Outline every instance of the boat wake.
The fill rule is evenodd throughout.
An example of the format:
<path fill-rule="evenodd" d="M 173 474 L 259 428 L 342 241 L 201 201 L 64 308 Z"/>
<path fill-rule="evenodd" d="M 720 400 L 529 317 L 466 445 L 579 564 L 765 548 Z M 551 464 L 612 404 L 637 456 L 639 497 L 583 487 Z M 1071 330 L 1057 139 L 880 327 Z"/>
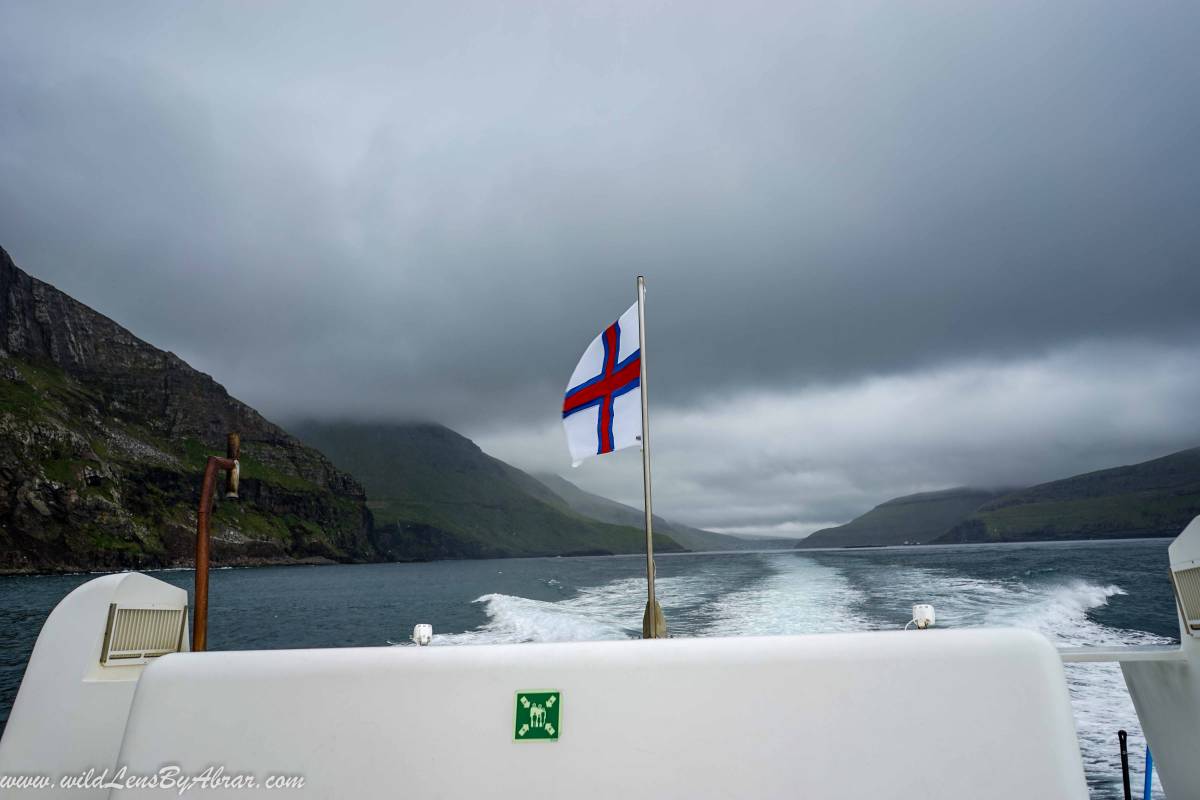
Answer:
<path fill-rule="evenodd" d="M 702 636 L 808 634 L 902 628 L 914 602 L 931 602 L 937 609 L 939 627 L 1017 626 L 1037 630 L 1058 644 L 1102 646 L 1164 644 L 1170 640 L 1141 631 L 1110 627 L 1095 620 L 1091 613 L 1125 592 L 1118 586 L 1075 580 L 986 579 L 945 570 L 796 554 L 762 554 L 752 570 L 710 565 L 691 575 L 659 578 L 658 590 L 673 636 Z M 606 640 L 638 637 L 646 598 L 643 578 L 625 578 L 581 589 L 563 600 L 545 601 L 504 594 L 486 594 L 474 601 L 483 605 L 488 621 L 470 632 L 437 635 L 435 643 L 445 645 Z M 1086 773 L 1097 797 L 1120 796 L 1120 766 L 1115 732 L 1122 727 L 1129 732 L 1132 773 L 1138 781 L 1144 763 L 1144 741 L 1119 668 L 1111 664 L 1070 664 L 1066 670 Z"/>
<path fill-rule="evenodd" d="M 710 622 L 694 634 L 705 636 L 807 634 L 867 630 L 877 627 L 858 610 L 865 599 L 863 592 L 853 586 L 841 571 L 810 560 L 787 555 L 761 556 L 769 570 L 769 576 L 746 588 L 727 594 L 709 603 L 707 610 Z"/>
<path fill-rule="evenodd" d="M 438 635 L 435 644 L 480 644 L 611 640 L 641 636 L 640 622 L 646 603 L 646 585 L 644 580 L 630 578 L 581 589 L 572 597 L 557 601 L 545 601 L 504 594 L 486 594 L 474 601 L 483 605 L 489 621 L 477 629 L 457 634 Z M 659 602 L 667 609 L 685 609 L 704 593 L 705 582 L 702 576 L 660 578 L 656 583 Z"/>

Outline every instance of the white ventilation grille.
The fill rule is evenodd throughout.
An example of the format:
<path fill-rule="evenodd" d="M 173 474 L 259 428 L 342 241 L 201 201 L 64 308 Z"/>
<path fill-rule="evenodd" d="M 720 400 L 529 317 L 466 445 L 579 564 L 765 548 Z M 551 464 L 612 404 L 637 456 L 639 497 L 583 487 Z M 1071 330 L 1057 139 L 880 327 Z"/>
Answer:
<path fill-rule="evenodd" d="M 1200 630 L 1200 566 L 1172 572 L 1176 592 L 1180 607 L 1188 628 L 1193 631 Z"/>
<path fill-rule="evenodd" d="M 145 663 L 148 659 L 179 651 L 181 646 L 186 612 L 186 608 L 138 608 L 122 607 L 112 604 L 109 610 L 108 620 L 100 662 L 107 666 Z"/>

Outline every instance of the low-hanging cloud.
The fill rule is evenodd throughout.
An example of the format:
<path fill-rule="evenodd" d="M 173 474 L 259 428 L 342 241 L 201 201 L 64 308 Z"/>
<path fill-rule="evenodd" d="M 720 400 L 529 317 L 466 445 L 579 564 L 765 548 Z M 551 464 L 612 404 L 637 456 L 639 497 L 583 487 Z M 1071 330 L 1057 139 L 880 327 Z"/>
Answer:
<path fill-rule="evenodd" d="M 884 499 L 901 494 L 965 485 L 989 488 L 1016 488 L 1097 468 L 1135 462 L 1200 443 L 1200 383 L 1194 379 L 1195 349 L 1089 342 L 1028 360 L 966 362 L 900 376 L 878 377 L 796 391 L 749 390 L 682 409 L 659 404 L 651 414 L 656 507 L 675 518 L 708 528 L 744 533 L 798 535 L 848 520 Z M 567 469 L 563 434 L 556 425 L 538 429 L 483 433 L 477 440 L 492 453 L 561 474 L 593 490 L 638 506 L 642 490 L 636 454 L 591 460 L 575 470 Z"/>
<path fill-rule="evenodd" d="M 1200 355 L 1197 317 L 1200 185 L 1200 8 L 1071 2 L 1039 3 L 559 4 L 538 9 L 482 3 L 413 6 L 376 2 L 305 6 L 265 3 L 5 4 L 0 25 L 0 241 L 21 265 L 215 376 L 270 417 L 433 418 L 499 443 L 553 429 L 565 377 L 589 339 L 632 301 L 635 274 L 649 278 L 648 354 L 664 427 L 693 425 L 692 439 L 718 434 L 721 410 L 751 398 L 776 398 L 763 414 L 846 388 L 973 370 L 1001 372 L 1099 343 L 1111 351 Z M 690 471 L 661 502 L 699 522 L 726 527 L 832 522 L 913 484 L 846 441 L 844 452 L 803 450 L 837 470 L 760 471 L 754 486 L 733 485 L 721 469 Z M 921 486 L 972 481 L 979 452 L 968 437 L 907 455 Z M 1090 459 L 1035 450 L 1028 461 L 1086 468 L 1149 449 L 1096 424 Z M 759 463 L 772 435 L 765 427 L 722 440 L 729 461 Z M 1167 449 L 1190 444 L 1195 418 L 1173 406 L 1152 442 Z M 896 417 L 879 404 L 854 406 L 864 429 Z M 540 438 L 502 453 L 532 466 Z"/>

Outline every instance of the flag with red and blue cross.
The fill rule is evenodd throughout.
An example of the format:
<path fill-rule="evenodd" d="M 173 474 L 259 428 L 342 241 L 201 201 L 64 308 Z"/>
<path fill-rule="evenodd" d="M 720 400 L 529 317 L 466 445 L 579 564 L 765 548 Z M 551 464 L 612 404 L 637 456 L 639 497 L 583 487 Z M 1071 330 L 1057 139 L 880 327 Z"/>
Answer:
<path fill-rule="evenodd" d="M 562 413 L 572 460 L 576 465 L 586 458 L 641 444 L 642 429 L 640 384 L 641 362 L 638 310 L 636 303 L 592 341 L 574 371 L 566 389 Z"/>

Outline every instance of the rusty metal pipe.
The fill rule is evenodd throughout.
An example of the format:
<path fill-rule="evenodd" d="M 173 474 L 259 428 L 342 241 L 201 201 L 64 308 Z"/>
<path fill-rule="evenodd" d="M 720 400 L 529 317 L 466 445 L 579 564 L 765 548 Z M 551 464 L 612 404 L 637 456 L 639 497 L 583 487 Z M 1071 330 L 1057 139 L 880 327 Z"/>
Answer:
<path fill-rule="evenodd" d="M 230 433 L 227 438 L 227 457 L 210 456 L 206 462 L 197 517 L 197 530 L 195 564 L 194 608 L 192 638 L 192 651 L 206 651 L 207 639 L 208 584 L 209 562 L 209 518 L 211 511 L 217 469 L 227 471 L 226 497 L 233 499 L 237 497 L 239 474 L 240 437 L 235 433 Z"/>

